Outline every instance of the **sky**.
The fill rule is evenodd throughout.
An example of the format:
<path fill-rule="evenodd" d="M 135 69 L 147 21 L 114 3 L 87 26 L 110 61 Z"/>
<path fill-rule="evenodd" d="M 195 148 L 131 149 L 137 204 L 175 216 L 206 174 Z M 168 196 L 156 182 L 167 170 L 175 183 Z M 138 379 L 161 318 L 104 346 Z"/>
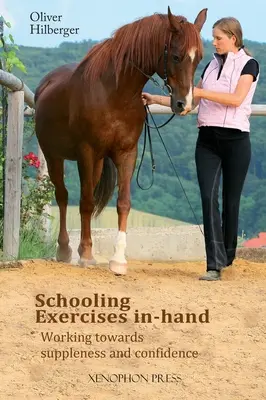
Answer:
<path fill-rule="evenodd" d="M 266 0 L 254 0 L 250 3 L 243 0 L 165 0 L 45 0 L 0 0 L 0 14 L 13 25 L 11 29 L 4 28 L 6 34 L 11 33 L 18 45 L 45 47 L 55 47 L 66 41 L 74 42 L 91 39 L 96 40 L 101 40 L 111 36 L 113 32 L 121 26 L 134 20 L 156 13 L 167 13 L 168 4 L 173 14 L 185 16 L 189 21 L 194 22 L 198 12 L 204 8 L 208 8 L 207 20 L 201 33 L 203 39 L 212 39 L 212 25 L 217 19 L 227 16 L 233 16 L 239 20 L 243 28 L 244 38 L 260 42 L 266 42 Z M 36 34 L 36 24 L 43 25 L 47 24 L 52 27 L 61 28 L 73 28 L 71 37 L 64 37 L 59 34 Z M 35 21 L 41 16 L 61 16 L 57 22 L 41 21 Z M 31 34 L 31 24 L 35 30 Z"/>

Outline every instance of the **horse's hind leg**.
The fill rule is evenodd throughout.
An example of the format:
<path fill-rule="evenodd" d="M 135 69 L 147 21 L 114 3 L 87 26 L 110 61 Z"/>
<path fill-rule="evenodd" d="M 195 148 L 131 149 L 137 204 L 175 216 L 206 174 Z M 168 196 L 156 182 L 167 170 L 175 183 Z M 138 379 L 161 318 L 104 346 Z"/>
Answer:
<path fill-rule="evenodd" d="M 69 238 L 66 227 L 66 218 L 68 198 L 68 193 L 64 183 L 64 159 L 57 159 L 47 158 L 47 165 L 50 178 L 55 188 L 55 195 L 57 203 L 59 208 L 60 218 L 60 227 L 58 239 L 58 245 L 56 257 L 57 261 L 61 261 L 69 263 L 71 262 L 72 255 L 72 251 L 69 245 Z"/>
<path fill-rule="evenodd" d="M 84 145 L 80 152 L 80 156 L 78 160 L 78 167 L 80 179 L 81 191 L 80 205 L 81 225 L 81 237 L 80 244 L 78 250 L 80 257 L 79 264 L 84 267 L 91 265 L 95 265 L 96 261 L 92 255 L 91 223 L 91 218 L 93 213 L 94 207 L 94 186 L 96 185 L 95 178 L 93 178 L 94 166 L 94 161 L 93 152 L 89 146 Z M 101 171 L 99 167 L 99 175 Z"/>

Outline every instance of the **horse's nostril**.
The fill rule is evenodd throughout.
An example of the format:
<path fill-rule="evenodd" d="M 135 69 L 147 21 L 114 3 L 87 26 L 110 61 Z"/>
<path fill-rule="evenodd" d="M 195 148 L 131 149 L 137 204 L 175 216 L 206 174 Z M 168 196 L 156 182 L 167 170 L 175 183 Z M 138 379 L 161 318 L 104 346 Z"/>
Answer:
<path fill-rule="evenodd" d="M 180 109 L 184 109 L 184 102 L 181 101 L 177 101 L 177 107 Z"/>

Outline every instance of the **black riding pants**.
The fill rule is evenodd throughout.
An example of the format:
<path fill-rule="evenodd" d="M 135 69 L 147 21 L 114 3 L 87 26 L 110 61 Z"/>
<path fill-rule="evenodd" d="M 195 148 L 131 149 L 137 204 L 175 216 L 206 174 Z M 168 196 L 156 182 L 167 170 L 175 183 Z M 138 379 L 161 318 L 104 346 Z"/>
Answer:
<path fill-rule="evenodd" d="M 240 131 L 235 129 L 210 127 L 200 127 L 195 154 L 198 180 L 201 194 L 207 266 L 207 270 L 218 270 L 232 263 L 235 257 L 237 244 L 240 198 L 250 162 L 251 156 L 251 146 L 249 133 Z M 218 198 L 219 194 L 219 187 L 221 175 L 223 180 L 222 201 L 222 220 L 220 215 Z"/>

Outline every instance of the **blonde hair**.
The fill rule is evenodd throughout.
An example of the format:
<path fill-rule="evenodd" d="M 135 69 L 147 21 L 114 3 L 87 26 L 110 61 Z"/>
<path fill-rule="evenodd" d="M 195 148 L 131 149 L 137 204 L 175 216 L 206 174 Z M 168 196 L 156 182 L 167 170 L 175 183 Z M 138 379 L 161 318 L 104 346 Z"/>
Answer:
<path fill-rule="evenodd" d="M 219 29 L 230 38 L 235 35 L 236 41 L 235 45 L 239 48 L 243 48 L 245 52 L 247 55 L 251 55 L 249 51 L 244 47 L 243 40 L 243 35 L 242 28 L 240 23 L 236 18 L 230 17 L 226 17 L 220 19 L 214 23 L 213 28 L 217 28 Z"/>

